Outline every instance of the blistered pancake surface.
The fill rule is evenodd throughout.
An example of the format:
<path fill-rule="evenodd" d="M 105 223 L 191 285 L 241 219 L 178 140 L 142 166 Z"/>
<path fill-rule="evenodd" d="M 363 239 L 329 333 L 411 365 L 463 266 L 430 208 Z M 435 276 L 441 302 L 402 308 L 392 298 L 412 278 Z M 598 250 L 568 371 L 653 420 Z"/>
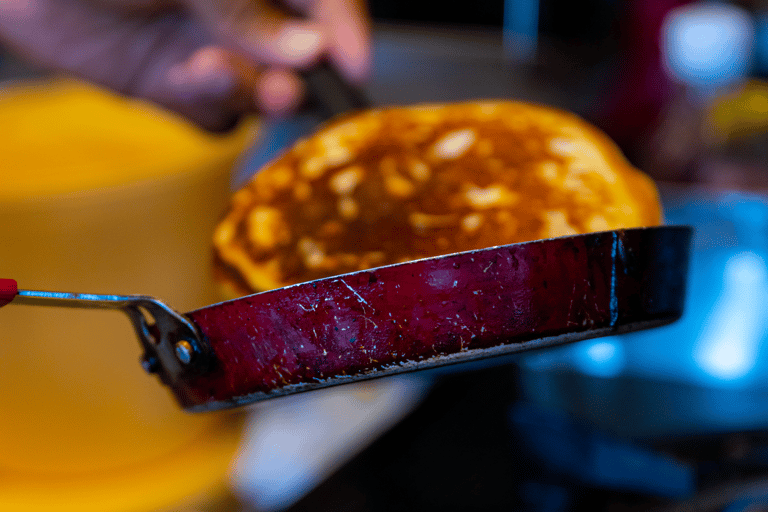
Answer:
<path fill-rule="evenodd" d="M 217 228 L 214 242 L 221 267 L 241 294 L 392 263 L 503 244 L 589 232 L 659 224 L 661 215 L 656 189 L 650 179 L 629 165 L 611 141 L 603 134 L 576 116 L 546 107 L 507 101 L 426 105 L 365 111 L 332 121 L 264 167 L 251 181 L 234 195 L 229 212 Z"/>

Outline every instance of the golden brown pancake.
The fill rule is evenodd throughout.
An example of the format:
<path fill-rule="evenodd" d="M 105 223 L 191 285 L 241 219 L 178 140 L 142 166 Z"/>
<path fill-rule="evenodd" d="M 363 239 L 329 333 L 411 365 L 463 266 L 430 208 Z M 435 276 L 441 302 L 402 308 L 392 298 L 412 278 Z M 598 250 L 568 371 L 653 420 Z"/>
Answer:
<path fill-rule="evenodd" d="M 230 286 L 229 297 L 383 265 L 485 247 L 582 233 L 659 224 L 662 215 L 654 182 L 629 164 L 608 136 L 574 115 L 547 107 L 511 101 L 484 101 L 453 104 L 432 104 L 369 110 L 335 119 L 270 162 L 233 196 L 230 209 L 216 230 L 214 238 L 220 280 Z"/>

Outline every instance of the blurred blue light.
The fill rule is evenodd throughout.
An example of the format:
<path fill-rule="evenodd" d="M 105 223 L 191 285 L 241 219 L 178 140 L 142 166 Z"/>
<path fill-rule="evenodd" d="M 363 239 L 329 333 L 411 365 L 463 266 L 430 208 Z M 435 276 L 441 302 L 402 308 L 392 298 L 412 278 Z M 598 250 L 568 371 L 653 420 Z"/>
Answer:
<path fill-rule="evenodd" d="M 610 361 L 615 357 L 617 350 L 615 344 L 604 342 L 599 342 L 594 344 L 587 349 L 587 355 L 595 362 L 599 364 L 603 364 Z"/>
<path fill-rule="evenodd" d="M 620 342 L 614 338 L 608 338 L 597 341 L 587 342 L 574 346 L 574 359 L 579 368 L 582 372 L 592 376 L 608 378 L 619 375 L 623 370 L 625 366 L 626 360 L 623 347 Z"/>
<path fill-rule="evenodd" d="M 711 314 L 705 321 L 694 347 L 693 354 L 694 359 L 700 368 L 709 375 L 720 381 L 736 381 L 745 377 L 753 370 L 757 362 L 759 348 L 766 331 L 764 319 L 768 300 L 768 269 L 764 260 L 759 254 L 750 251 L 733 254 L 725 264 L 722 290 L 716 301 Z"/>
<path fill-rule="evenodd" d="M 755 29 L 753 20 L 747 11 L 736 6 L 717 3 L 704 2 L 682 7 L 670 12 L 665 21 L 662 31 L 662 45 L 665 62 L 671 74 L 681 81 L 695 87 L 704 89 L 728 84 L 746 75 L 751 65 L 754 48 Z"/>

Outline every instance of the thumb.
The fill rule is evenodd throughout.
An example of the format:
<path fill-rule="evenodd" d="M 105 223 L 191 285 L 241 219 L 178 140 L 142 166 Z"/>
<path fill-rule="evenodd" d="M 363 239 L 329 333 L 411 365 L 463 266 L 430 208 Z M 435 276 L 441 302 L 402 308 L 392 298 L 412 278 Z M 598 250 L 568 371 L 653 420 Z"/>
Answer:
<path fill-rule="evenodd" d="M 240 52 L 255 63 L 294 68 L 308 67 L 315 63 L 325 51 L 326 41 L 322 27 L 319 23 L 288 16 L 277 9 L 267 0 L 184 0 L 187 6 L 200 21 L 219 39 L 227 46 Z"/>

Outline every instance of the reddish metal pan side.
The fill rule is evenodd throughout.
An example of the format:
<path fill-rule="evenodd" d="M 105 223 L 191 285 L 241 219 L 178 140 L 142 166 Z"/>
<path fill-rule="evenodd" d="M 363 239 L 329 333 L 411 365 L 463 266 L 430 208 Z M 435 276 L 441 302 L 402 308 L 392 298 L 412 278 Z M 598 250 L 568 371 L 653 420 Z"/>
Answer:
<path fill-rule="evenodd" d="M 682 314 L 691 228 L 675 226 L 614 231 L 509 245 L 378 268 L 292 286 L 206 307 L 187 314 L 200 330 L 215 356 L 212 371 L 174 382 L 173 391 L 182 405 L 194 411 L 230 407 L 274 396 L 357 380 L 463 361 L 669 323 Z"/>

